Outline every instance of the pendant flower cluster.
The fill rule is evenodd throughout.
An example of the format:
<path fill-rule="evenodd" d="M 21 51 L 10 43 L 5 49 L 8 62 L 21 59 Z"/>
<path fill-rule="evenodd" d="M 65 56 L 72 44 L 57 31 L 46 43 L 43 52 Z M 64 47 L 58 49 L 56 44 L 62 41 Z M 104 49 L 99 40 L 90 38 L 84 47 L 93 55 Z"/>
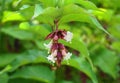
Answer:
<path fill-rule="evenodd" d="M 73 53 L 68 52 L 64 45 L 63 44 L 58 42 L 59 39 L 62 39 L 66 41 L 67 42 L 71 42 L 71 40 L 73 36 L 74 35 L 70 32 L 65 30 L 60 30 L 56 29 L 53 33 L 52 31 L 49 35 L 48 33 L 48 36 L 44 39 L 48 40 L 46 39 L 51 39 L 50 43 L 48 44 L 44 44 L 44 46 L 48 49 L 48 53 L 51 54 L 46 58 L 53 63 L 56 63 L 57 66 L 60 66 L 61 65 L 61 61 L 63 60 L 67 60 L 70 59 L 70 58 L 72 54 Z"/>

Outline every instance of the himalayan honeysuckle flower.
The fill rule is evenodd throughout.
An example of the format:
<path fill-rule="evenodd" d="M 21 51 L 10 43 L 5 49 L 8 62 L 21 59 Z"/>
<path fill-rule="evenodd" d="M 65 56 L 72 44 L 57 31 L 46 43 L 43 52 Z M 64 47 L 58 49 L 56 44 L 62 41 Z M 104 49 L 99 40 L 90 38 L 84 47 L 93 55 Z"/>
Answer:
<path fill-rule="evenodd" d="M 51 63 L 56 63 L 57 66 L 60 66 L 63 59 L 64 60 L 69 60 L 72 55 L 72 53 L 68 52 L 64 45 L 63 44 L 58 42 L 59 39 L 63 39 L 64 40 L 67 42 L 71 42 L 73 35 L 70 31 L 62 30 L 60 30 L 56 29 L 56 30 L 47 35 L 48 36 L 44 39 L 48 40 L 46 39 L 51 39 L 50 43 L 48 44 L 44 44 L 44 46 L 48 49 L 48 53 L 49 53 L 51 54 L 47 57 L 48 61 L 53 62 Z"/>
<path fill-rule="evenodd" d="M 48 48 L 48 54 L 52 45 L 52 39 L 49 44 L 44 43 L 44 45 L 46 48 L 47 50 Z"/>
<path fill-rule="evenodd" d="M 55 50 L 52 54 L 47 57 L 48 60 L 54 63 L 56 62 L 54 61 L 58 59 L 56 57 L 57 53 L 57 50 Z"/>
<path fill-rule="evenodd" d="M 52 45 L 52 41 L 51 40 L 49 44 L 45 44 L 44 42 L 44 46 L 48 49 L 50 49 Z"/>
<path fill-rule="evenodd" d="M 73 34 L 69 31 L 67 31 L 67 33 L 64 38 L 67 42 L 71 42 L 71 40 L 73 36 Z"/>

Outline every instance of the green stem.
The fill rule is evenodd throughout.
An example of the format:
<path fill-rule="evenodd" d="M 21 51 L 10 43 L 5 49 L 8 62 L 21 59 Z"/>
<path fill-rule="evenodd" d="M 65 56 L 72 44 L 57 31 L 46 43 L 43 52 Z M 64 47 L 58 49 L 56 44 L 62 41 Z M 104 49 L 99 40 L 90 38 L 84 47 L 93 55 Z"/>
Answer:
<path fill-rule="evenodd" d="M 91 57 L 86 57 L 92 68 L 92 70 L 96 72 L 96 69 L 93 64 L 91 59 L 89 58 Z"/>
<path fill-rule="evenodd" d="M 56 32 L 58 29 L 58 20 L 56 20 L 54 21 L 55 27 Z"/>

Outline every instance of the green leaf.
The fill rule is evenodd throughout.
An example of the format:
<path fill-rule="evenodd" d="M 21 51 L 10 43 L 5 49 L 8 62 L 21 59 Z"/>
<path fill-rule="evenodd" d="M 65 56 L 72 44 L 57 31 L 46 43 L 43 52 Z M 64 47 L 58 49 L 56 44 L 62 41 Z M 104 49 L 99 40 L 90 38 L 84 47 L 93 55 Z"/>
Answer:
<path fill-rule="evenodd" d="M 97 20 L 95 17 L 93 17 L 86 13 L 87 14 L 81 14 L 83 13 L 79 14 L 70 14 L 66 15 L 60 19 L 59 24 L 67 23 L 70 22 L 74 21 L 78 21 L 86 23 L 89 23 L 94 26 L 102 30 L 106 33 L 110 35 L 102 26 Z"/>
<path fill-rule="evenodd" d="M 72 40 L 72 43 L 64 42 L 66 41 L 60 41 L 66 46 L 71 47 L 71 48 L 76 50 L 80 52 L 80 54 L 88 60 L 93 70 L 95 70 L 94 66 L 89 56 L 89 53 L 87 48 L 83 42 L 81 42 L 83 41 L 74 37 Z"/>
<path fill-rule="evenodd" d="M 47 30 L 47 27 L 41 25 L 37 25 L 35 26 L 31 26 L 31 28 L 29 30 L 33 32 L 34 33 L 36 33 L 39 37 L 40 35 L 43 40 L 49 33 L 49 30 Z"/>
<path fill-rule="evenodd" d="M 47 67 L 43 66 L 39 66 L 41 65 L 37 66 L 31 66 L 25 67 L 21 69 L 18 69 L 11 77 L 11 79 L 19 78 L 32 79 L 37 80 L 41 82 L 41 81 L 47 83 L 53 83 L 55 79 L 54 72 Z"/>
<path fill-rule="evenodd" d="M 19 67 L 27 64 L 34 63 L 49 63 L 46 57 L 47 53 L 43 52 L 44 51 L 32 50 L 27 51 L 29 52 L 22 53 L 18 56 L 17 56 L 15 60 L 13 60 L 9 65 L 13 68 L 9 71 L 14 71 L 15 70 Z"/>
<path fill-rule="evenodd" d="M 21 13 L 18 12 L 6 11 L 5 10 L 2 20 L 3 23 L 9 21 L 24 21 L 25 20 L 23 16 L 19 14 Z"/>
<path fill-rule="evenodd" d="M 119 29 L 120 24 L 119 23 L 120 21 L 118 20 L 114 21 L 112 21 L 113 25 L 109 27 L 111 28 L 108 28 L 108 31 L 112 34 L 115 39 L 116 39 L 116 38 L 120 40 L 120 34 L 119 36 L 120 32 L 119 34 L 120 30 L 120 27 Z M 120 18 L 120 17 L 119 16 L 119 18 Z M 113 23 L 114 22 L 116 23 Z"/>
<path fill-rule="evenodd" d="M 85 45 L 82 41 L 83 40 L 78 39 L 77 40 L 74 36 L 71 42 L 72 43 L 69 43 L 65 41 L 61 40 L 61 41 L 64 45 L 72 48 L 79 51 L 80 52 L 82 56 L 87 57 L 89 56 L 89 53 L 86 46 Z"/>
<path fill-rule="evenodd" d="M 13 4 L 18 4 L 20 7 L 24 5 L 31 5 L 29 6 L 34 5 L 40 3 L 40 1 L 38 0 L 32 1 L 34 0 L 18 0 L 20 1 L 15 1 L 17 2 Z"/>
<path fill-rule="evenodd" d="M 108 33 L 98 21 L 95 17 L 90 17 L 90 20 L 91 24 L 92 24 L 98 28 L 102 30 L 106 33 L 111 36 L 110 33 Z"/>
<path fill-rule="evenodd" d="M 0 74 L 0 83 L 8 83 L 8 82 L 9 77 L 8 76 L 5 72 L 4 74 Z"/>
<path fill-rule="evenodd" d="M 117 66 L 119 58 L 114 52 L 110 51 L 103 47 L 97 51 L 100 52 L 96 54 L 98 55 L 94 55 L 93 59 L 94 58 L 93 60 L 94 64 L 100 68 L 101 70 L 110 75 L 114 78 L 118 77 L 117 76 L 118 71 L 117 70 Z"/>
<path fill-rule="evenodd" d="M 43 9 L 40 4 L 36 4 L 35 7 L 34 14 L 32 18 L 33 19 L 38 16 L 43 12 Z"/>
<path fill-rule="evenodd" d="M 70 22 L 75 21 L 85 22 L 89 22 L 89 20 L 90 20 L 88 15 L 82 13 L 80 14 L 70 14 L 66 15 L 60 19 L 59 24 L 60 25 L 61 24 Z"/>
<path fill-rule="evenodd" d="M 14 27 L 12 28 L 2 28 L 1 31 L 2 32 L 8 35 L 21 40 L 30 40 L 35 39 L 34 34 L 31 32 L 19 29 L 19 28 Z"/>
<path fill-rule="evenodd" d="M 67 65 L 75 68 L 83 72 L 89 77 L 91 78 L 89 79 L 91 79 L 93 83 L 98 83 L 96 76 L 92 69 L 90 65 L 85 59 L 84 57 L 80 57 L 80 58 L 71 59 L 69 60 L 69 64 L 68 64 L 65 62 L 62 63 L 65 65 Z"/>
<path fill-rule="evenodd" d="M 30 29 L 30 24 L 27 22 L 22 22 L 21 24 L 20 22 L 19 28 L 22 30 L 26 30 Z"/>
<path fill-rule="evenodd" d="M 58 24 L 61 25 L 65 23 L 68 23 L 73 21 L 77 21 L 91 24 L 92 25 L 95 27 L 96 27 L 104 31 L 105 32 L 110 35 L 102 26 L 94 16 L 89 13 L 87 13 L 89 12 L 84 9 L 76 5 L 71 4 L 69 5 L 68 5 L 64 7 L 61 9 L 62 13 L 62 17 L 60 19 Z"/>
<path fill-rule="evenodd" d="M 76 3 L 81 5 L 87 9 L 90 9 L 97 10 L 97 8 L 95 4 L 89 1 L 81 0 L 76 0 Z"/>
<path fill-rule="evenodd" d="M 113 42 L 112 44 L 112 48 L 118 51 L 119 53 L 120 51 L 120 42 L 118 40 L 117 42 Z"/>
<path fill-rule="evenodd" d="M 0 62 L 1 60 L 0 67 L 1 67 L 5 66 L 14 60 L 17 56 L 17 54 L 0 54 Z"/>
<path fill-rule="evenodd" d="M 43 44 L 47 42 L 43 40 L 44 41 L 40 40 L 42 41 L 37 40 L 35 41 L 34 41 L 38 48 L 44 50 L 46 50 L 47 51 L 44 45 Z M 47 43 L 49 43 L 48 41 Z"/>
<path fill-rule="evenodd" d="M 47 8 L 48 7 L 55 7 L 57 2 L 57 0 L 38 0 L 42 3 L 43 7 Z"/>
<path fill-rule="evenodd" d="M 75 83 L 71 81 L 62 80 L 57 83 Z"/>
<path fill-rule="evenodd" d="M 27 80 L 29 79 L 19 78 L 15 78 L 17 79 L 10 79 L 8 83 L 44 83 L 42 82 L 31 79 Z"/>
<path fill-rule="evenodd" d="M 24 18 L 26 20 L 31 20 L 32 16 L 34 15 L 34 11 L 35 7 L 33 6 L 29 6 L 29 7 L 22 9 L 18 11 Z"/>
<path fill-rule="evenodd" d="M 59 0 L 58 3 L 61 7 L 64 6 L 68 5 L 69 4 L 74 4 L 72 3 L 77 4 L 87 9 L 91 9 L 96 10 L 98 8 L 94 5 L 96 4 L 91 3 L 93 2 L 82 0 Z"/>
<path fill-rule="evenodd" d="M 33 35 L 34 33 L 36 37 L 37 35 L 38 39 L 40 37 L 44 39 L 49 33 L 49 30 L 47 30 L 48 27 L 41 25 L 29 25 L 31 24 L 27 22 L 23 22 L 21 23 L 20 23 L 19 27 L 21 30 L 25 30 L 32 33 Z M 51 28 L 51 27 L 50 26 L 50 28 Z"/>
<path fill-rule="evenodd" d="M 49 24 L 53 26 L 54 26 L 54 20 L 61 15 L 60 9 L 59 11 L 58 8 L 50 7 L 47 8 L 45 8 L 42 13 L 38 16 L 35 18 L 38 20 L 42 23 Z"/>
<path fill-rule="evenodd" d="M 73 4 L 68 4 L 70 5 L 67 5 L 62 8 L 61 9 L 62 13 L 62 17 L 65 15 L 72 14 L 76 14 L 80 13 L 84 14 L 85 13 L 86 15 L 87 11 L 85 9 L 77 5 Z"/>
<path fill-rule="evenodd" d="M 103 20 L 107 22 L 111 22 L 112 14 L 113 16 L 114 11 L 109 9 L 99 8 L 101 9 L 92 11 L 95 16 L 98 17 L 99 20 Z"/>

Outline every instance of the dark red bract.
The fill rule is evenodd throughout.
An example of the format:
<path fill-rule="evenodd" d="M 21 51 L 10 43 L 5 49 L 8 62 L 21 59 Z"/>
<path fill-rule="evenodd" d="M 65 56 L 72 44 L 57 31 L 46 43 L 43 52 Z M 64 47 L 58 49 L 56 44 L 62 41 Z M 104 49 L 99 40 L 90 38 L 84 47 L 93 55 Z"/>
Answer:
<path fill-rule="evenodd" d="M 53 62 L 54 64 L 56 61 L 56 65 L 59 66 L 61 65 L 61 62 L 66 55 L 67 55 L 67 51 L 65 47 L 62 43 L 58 43 L 59 38 L 60 39 L 64 39 L 65 41 L 65 36 L 66 38 L 67 32 L 64 30 L 57 30 L 56 28 L 56 30 L 47 35 L 48 36 L 44 39 L 48 40 L 46 39 L 51 39 L 52 40 L 52 44 L 48 45 L 46 45 L 50 48 L 49 53 L 52 54 L 47 57 L 48 59 L 49 60 Z"/>
<path fill-rule="evenodd" d="M 61 66 L 60 65 L 63 58 L 62 50 L 65 50 L 66 52 L 66 49 L 64 45 L 60 43 L 53 43 L 50 50 L 50 53 L 53 53 L 56 49 L 57 51 L 57 55 L 56 53 L 57 62 L 56 60 L 57 64 L 57 65 Z"/>
<path fill-rule="evenodd" d="M 52 40 L 64 39 L 65 36 L 67 32 L 64 30 L 59 30 L 55 31 L 49 34 L 45 39 L 54 39 Z"/>

